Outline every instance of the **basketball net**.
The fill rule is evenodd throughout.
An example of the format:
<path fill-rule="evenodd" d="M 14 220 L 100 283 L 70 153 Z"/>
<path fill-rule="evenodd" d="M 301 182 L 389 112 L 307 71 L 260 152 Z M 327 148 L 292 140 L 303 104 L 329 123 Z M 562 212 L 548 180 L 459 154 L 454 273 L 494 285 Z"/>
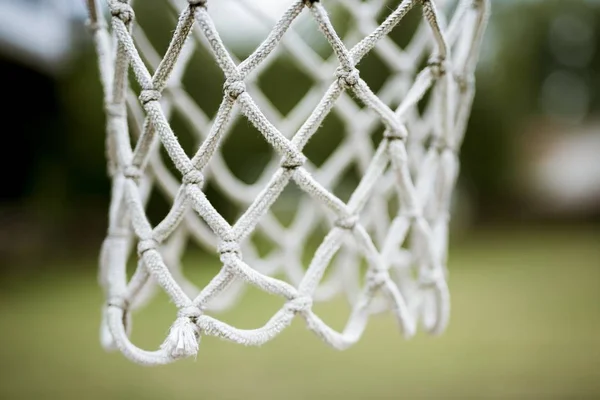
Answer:
<path fill-rule="evenodd" d="M 179 17 L 168 49 L 161 57 L 136 23 L 134 8 L 127 0 L 109 0 L 110 20 L 108 25 L 94 0 L 88 0 L 91 27 L 96 45 L 107 120 L 107 157 L 112 186 L 108 233 L 102 248 L 99 279 L 106 295 L 101 340 L 106 349 L 119 349 L 129 360 L 146 365 L 163 364 L 197 354 L 200 339 L 207 335 L 250 346 L 263 345 L 287 328 L 298 315 L 312 332 L 333 348 L 344 349 L 359 341 L 371 314 L 389 309 L 407 339 L 415 334 L 419 326 L 431 334 L 441 334 L 448 322 L 450 308 L 446 266 L 450 202 L 459 170 L 458 154 L 474 97 L 474 71 L 489 9 L 487 0 L 438 1 L 406 0 L 394 5 L 384 0 L 289 0 L 289 7 L 277 21 L 271 21 L 253 0 L 232 0 L 272 28 L 265 40 L 245 60 L 238 60 L 225 46 L 211 18 L 210 0 L 165 0 Z M 236 121 L 242 118 L 252 125 L 272 148 L 274 157 L 254 184 L 245 184 L 232 173 L 220 147 Z M 317 82 L 287 115 L 281 115 L 256 84 L 270 62 L 289 56 L 300 69 Z M 163 344 L 155 351 L 142 350 L 130 341 L 131 311 L 144 305 L 158 287 L 164 291 L 179 311 Z M 181 83 L 193 54 L 201 47 L 209 51 L 223 74 L 223 94 L 219 109 L 211 120 Z M 282 307 L 264 324 L 254 329 L 239 329 L 214 317 L 218 311 L 233 306 L 248 284 L 282 299 Z M 205 287 L 197 287 L 184 276 L 180 261 L 190 239 L 220 256 L 221 267 Z M 317 166 L 302 151 L 332 112 L 345 123 L 344 138 L 325 162 Z M 313 311 L 313 302 L 328 300 L 340 293 L 345 293 L 353 310 L 342 333 L 334 330 Z M 324 60 L 292 27 L 300 16 L 312 18 L 334 53 Z M 361 77 L 358 63 L 370 53 L 375 53 L 391 70 L 384 85 L 375 93 Z M 270 209 L 290 184 L 303 192 L 291 223 L 284 225 Z M 245 211 L 231 224 L 212 205 L 203 190 L 208 179 L 223 195 Z M 192 157 L 187 156 L 169 122 L 174 111 L 183 116 L 197 136 L 199 145 Z M 421 23 L 407 46 L 401 47 L 388 35 L 409 13 L 422 13 Z M 158 224 L 151 225 L 145 210 L 155 186 L 172 204 L 168 213 Z M 358 165 L 360 181 L 346 202 L 332 192 L 351 165 Z M 328 231 L 306 266 L 301 255 L 316 225 L 327 223 Z M 330 6 L 344 9 L 351 17 L 350 29 L 340 38 L 327 11 Z M 251 239 L 257 231 L 275 244 L 275 249 L 262 256 Z M 137 258 L 137 268 L 128 280 L 127 263 L 131 256 Z M 372 135 L 382 125 L 383 137 L 373 144 Z M 172 174 L 166 163 L 171 163 L 178 173 Z M 128 81 L 132 71 L 135 84 Z"/>

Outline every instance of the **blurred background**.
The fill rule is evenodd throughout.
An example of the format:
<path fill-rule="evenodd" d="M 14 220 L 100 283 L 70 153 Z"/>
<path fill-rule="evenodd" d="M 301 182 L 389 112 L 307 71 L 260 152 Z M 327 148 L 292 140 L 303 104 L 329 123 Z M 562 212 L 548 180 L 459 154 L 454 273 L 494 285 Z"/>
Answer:
<path fill-rule="evenodd" d="M 528 398 L 585 399 L 600 398 L 600 73 L 600 2 L 591 0 L 495 1 L 477 75 L 477 95 L 461 155 L 461 170 L 449 263 L 453 308 L 452 322 L 443 337 L 420 336 L 404 342 L 389 315 L 374 317 L 359 345 L 344 352 L 330 350 L 308 332 L 300 320 L 274 341 L 256 350 L 205 337 L 198 358 L 159 368 L 142 368 L 101 349 L 98 339 L 102 294 L 96 282 L 97 254 L 106 230 L 109 186 L 104 155 L 104 116 L 95 53 L 85 23 L 83 0 L 0 0 L 0 76 L 4 77 L 2 118 L 5 140 L 0 158 L 5 182 L 0 188 L 0 399 L 35 398 L 194 398 L 217 399 L 255 398 Z M 246 57 L 266 33 L 266 27 L 234 7 L 235 0 L 224 0 L 213 8 L 215 21 L 230 49 L 240 58 Z M 253 166 L 267 163 L 269 151 L 244 122 L 234 128 L 235 141 L 225 142 L 225 157 L 239 178 L 250 183 L 257 178 Z M 284 58 L 270 67 L 270 81 L 258 81 L 262 90 L 285 114 L 312 82 Z M 193 57 L 203 71 L 185 77 L 183 84 L 210 116 L 215 113 L 222 88 L 221 72 L 200 51 Z M 174 308 L 160 297 L 135 318 L 133 341 L 150 349 L 160 344 L 174 315 Z M 139 3 L 136 15 L 156 49 L 165 50 L 177 16 L 160 4 Z M 251 290 L 239 306 L 222 317 L 246 329 L 258 326 L 279 307 L 276 301 Z M 188 261 L 191 276 L 204 282 L 219 266 L 198 249 Z M 343 300 L 319 306 L 318 313 L 341 328 L 347 314 Z M 238 211 L 210 183 L 206 190 L 219 209 L 229 217 Z M 380 61 L 366 59 L 360 71 L 374 79 L 387 73 Z M 172 124 L 186 146 L 193 146 L 184 124 L 175 117 Z M 275 18 L 287 2 L 259 0 Z M 343 31 L 351 19 L 341 11 L 332 13 L 336 26 Z M 161 214 L 167 205 L 159 200 L 150 203 L 150 213 Z M 318 159 L 328 144 L 323 142 L 310 156 Z M 252 149 L 252 159 L 236 157 L 245 149 Z"/>

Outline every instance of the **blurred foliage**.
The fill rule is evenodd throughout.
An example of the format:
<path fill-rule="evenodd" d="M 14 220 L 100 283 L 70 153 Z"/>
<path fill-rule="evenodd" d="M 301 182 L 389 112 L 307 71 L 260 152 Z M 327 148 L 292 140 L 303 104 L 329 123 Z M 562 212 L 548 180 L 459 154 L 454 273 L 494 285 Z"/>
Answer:
<path fill-rule="evenodd" d="M 461 153 L 462 169 L 461 179 L 474 197 L 478 217 L 493 216 L 500 212 L 503 219 L 520 217 L 519 209 L 520 187 L 514 184 L 520 172 L 519 153 L 516 147 L 529 119 L 555 117 L 544 114 L 542 93 L 545 82 L 552 73 L 565 69 L 582 80 L 589 89 L 589 108 L 583 120 L 574 123 L 586 122 L 595 119 L 600 111 L 600 93 L 594 89 L 600 87 L 600 7 L 598 3 L 582 0 L 565 1 L 559 0 L 492 2 L 492 14 L 477 75 L 477 95 Z M 565 19 L 578 21 L 592 29 L 589 52 L 592 56 L 587 64 L 574 68 L 565 65 L 556 55 L 556 39 L 552 34 L 553 25 Z M 568 108 L 569 97 L 565 94 L 563 107 Z M 574 52 L 581 49 L 571 48 L 566 51 Z"/>
<path fill-rule="evenodd" d="M 474 191 L 477 202 L 480 206 L 479 215 L 487 214 L 498 207 L 511 207 L 511 203 L 506 201 L 520 198 L 513 184 L 520 167 L 517 161 L 516 143 L 519 135 L 523 134 L 523 125 L 528 118 L 543 115 L 544 111 L 541 107 L 542 86 L 551 73 L 562 68 L 561 62 L 552 54 L 552 44 L 551 28 L 558 18 L 571 17 L 585 21 L 592 27 L 596 48 L 591 50 L 594 55 L 589 64 L 574 71 L 588 84 L 591 96 L 588 120 L 597 115 L 600 110 L 600 93 L 592 88 L 600 87 L 600 7 L 584 0 L 545 0 L 532 2 L 493 2 L 492 16 L 477 77 L 477 95 L 462 152 L 462 179 L 469 181 L 469 188 Z"/>

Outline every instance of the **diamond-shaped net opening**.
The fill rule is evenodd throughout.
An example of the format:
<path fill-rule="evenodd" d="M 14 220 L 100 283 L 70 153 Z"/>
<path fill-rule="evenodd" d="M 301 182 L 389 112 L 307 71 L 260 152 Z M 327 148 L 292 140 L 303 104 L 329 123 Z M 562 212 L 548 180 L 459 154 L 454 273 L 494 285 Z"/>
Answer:
<path fill-rule="evenodd" d="M 299 315 L 319 338 L 335 348 L 344 349 L 358 341 L 372 313 L 390 310 L 397 318 L 403 334 L 411 338 L 419 325 L 431 333 L 442 333 L 448 321 L 449 309 L 446 263 L 450 201 L 459 170 L 457 157 L 474 95 L 474 70 L 487 16 L 487 0 L 322 0 L 288 0 L 289 8 L 275 21 L 252 0 L 231 0 L 270 31 L 261 44 L 245 58 L 227 48 L 212 20 L 210 0 L 165 0 L 160 7 L 146 7 L 136 19 L 136 6 L 125 0 L 108 0 L 110 15 L 108 24 L 94 0 L 88 0 L 105 97 L 108 169 L 113 183 L 108 234 L 102 249 L 100 280 L 107 298 L 102 326 L 102 343 L 108 348 L 117 348 L 135 363 L 161 364 L 197 354 L 200 337 L 210 335 L 245 345 L 260 345 L 277 336 Z M 137 347 L 129 339 L 131 310 L 144 304 L 159 289 L 163 290 L 180 311 L 160 349 L 151 352 Z M 247 285 L 283 298 L 284 305 L 263 325 L 253 329 L 239 329 L 216 318 L 216 312 L 234 305 Z M 222 267 L 208 283 L 197 285 L 187 278 L 180 263 L 191 243 L 218 256 Z M 352 308 L 343 331 L 335 331 L 313 312 L 313 302 L 326 300 L 342 291 Z M 148 206 L 168 203 L 159 220 L 147 218 Z M 154 14 L 161 22 L 152 32 L 143 30 Z M 133 274 L 126 272 L 131 259 L 138 262 Z M 291 80 L 301 83 L 286 91 L 285 84 Z"/>

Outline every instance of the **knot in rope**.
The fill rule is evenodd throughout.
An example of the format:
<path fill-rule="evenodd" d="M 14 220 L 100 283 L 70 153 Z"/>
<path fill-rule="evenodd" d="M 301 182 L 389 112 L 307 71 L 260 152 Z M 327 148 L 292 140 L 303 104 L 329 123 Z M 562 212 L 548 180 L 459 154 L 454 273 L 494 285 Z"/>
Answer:
<path fill-rule="evenodd" d="M 313 302 L 311 296 L 300 296 L 290 300 L 285 304 L 285 308 L 295 313 L 305 312 L 311 309 Z"/>
<path fill-rule="evenodd" d="M 445 151 L 449 151 L 453 153 L 453 154 L 456 153 L 456 149 L 454 145 L 448 142 L 448 140 L 441 138 L 436 138 L 432 141 L 431 146 L 436 149 L 437 149 L 439 153 L 441 153 Z"/>
<path fill-rule="evenodd" d="M 281 164 L 281 167 L 286 169 L 293 170 L 303 166 L 306 161 L 306 157 L 303 155 L 299 153 L 289 158 L 284 159 Z"/>
<path fill-rule="evenodd" d="M 350 230 L 354 229 L 355 226 L 358 221 L 358 216 L 356 215 L 352 215 L 340 218 L 335 221 L 335 226 L 336 226 L 342 229 Z"/>
<path fill-rule="evenodd" d="M 430 69 L 434 78 L 437 79 L 441 78 L 442 76 L 446 74 L 447 70 L 447 68 L 445 60 L 441 59 L 434 59 L 429 61 L 428 66 Z"/>
<path fill-rule="evenodd" d="M 471 5 L 473 9 L 477 9 L 483 7 L 484 3 L 484 1 L 482 0 L 473 0 L 471 4 Z"/>
<path fill-rule="evenodd" d="M 238 256 L 239 257 L 241 257 L 241 249 L 239 245 L 236 241 L 232 240 L 224 240 L 218 245 L 218 250 L 221 255 L 228 254 L 234 254 Z"/>
<path fill-rule="evenodd" d="M 384 138 L 390 141 L 393 140 L 405 140 L 408 136 L 408 131 L 405 125 L 401 123 L 397 123 L 392 127 L 388 128 L 384 133 Z"/>
<path fill-rule="evenodd" d="M 188 318 L 193 321 L 195 322 L 196 319 L 202 315 L 202 310 L 198 307 L 193 305 L 189 305 L 182 308 L 178 311 L 178 317 L 183 318 Z"/>
<path fill-rule="evenodd" d="M 156 250 L 158 246 L 158 242 L 154 239 L 152 238 L 148 238 L 150 239 L 143 239 L 139 241 L 138 246 L 138 254 L 141 255 L 150 250 Z"/>
<path fill-rule="evenodd" d="M 308 7 L 310 7 L 315 3 L 319 2 L 321 0 L 304 0 L 305 5 Z"/>
<path fill-rule="evenodd" d="M 123 3 L 119 1 L 111 1 L 109 4 L 111 15 L 120 19 L 123 23 L 127 24 L 133 21 L 135 17 L 134 11 L 130 5 L 126 3 Z"/>
<path fill-rule="evenodd" d="M 232 99 L 235 100 L 243 93 L 246 91 L 246 87 L 245 83 L 241 80 L 237 79 L 238 80 L 229 80 L 225 82 L 224 89 L 225 93 Z"/>
<path fill-rule="evenodd" d="M 438 269 L 426 269 L 419 272 L 418 282 L 420 287 L 427 288 L 431 288 L 437 286 L 444 277 L 442 272 Z"/>
<path fill-rule="evenodd" d="M 358 83 L 360 79 L 360 77 L 358 69 L 354 68 L 350 70 L 344 68 L 340 66 L 336 70 L 335 75 L 338 80 L 340 84 L 343 88 L 348 89 Z"/>
<path fill-rule="evenodd" d="M 139 99 L 143 105 L 144 105 L 152 101 L 156 101 L 160 100 L 161 96 L 161 92 L 157 90 L 153 89 L 143 89 L 139 95 Z"/>
<path fill-rule="evenodd" d="M 369 285 L 373 287 L 378 287 L 383 285 L 388 280 L 389 276 L 388 272 L 385 270 L 378 269 L 376 270 L 369 270 L 366 277 Z"/>
<path fill-rule="evenodd" d="M 106 305 L 108 306 L 106 307 L 113 307 L 118 308 L 124 311 L 128 309 L 129 305 L 129 304 L 128 300 L 121 296 L 111 296 L 107 301 Z"/>
<path fill-rule="evenodd" d="M 204 181 L 204 177 L 202 173 L 196 169 L 192 169 L 183 175 L 182 180 L 184 184 L 196 184 L 201 185 Z"/>
<path fill-rule="evenodd" d="M 190 7 L 195 7 L 206 6 L 207 0 L 188 0 L 188 3 Z"/>
<path fill-rule="evenodd" d="M 138 168 L 134 166 L 131 165 L 124 168 L 123 172 L 123 176 L 128 179 L 132 179 L 132 180 L 136 181 L 140 179 L 142 175 L 142 171 Z"/>
<path fill-rule="evenodd" d="M 463 93 L 470 89 L 471 88 L 475 85 L 475 79 L 473 75 L 474 74 L 465 74 L 467 75 L 456 74 L 455 77 L 455 81 L 456 81 L 460 91 Z"/>
<path fill-rule="evenodd" d="M 189 305 L 180 309 L 178 313 L 178 317 L 173 324 L 165 341 L 161 346 L 162 350 L 167 352 L 173 358 L 181 358 L 195 356 L 198 351 L 200 335 L 200 329 L 197 324 L 197 319 L 201 314 L 201 310 L 197 307 L 193 305 Z"/>

